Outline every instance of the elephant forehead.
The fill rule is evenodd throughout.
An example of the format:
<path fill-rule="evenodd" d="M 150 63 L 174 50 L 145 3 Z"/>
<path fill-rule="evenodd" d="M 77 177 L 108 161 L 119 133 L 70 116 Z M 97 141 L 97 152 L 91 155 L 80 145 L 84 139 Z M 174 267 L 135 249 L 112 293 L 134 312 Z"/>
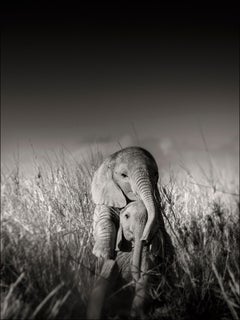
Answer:
<path fill-rule="evenodd" d="M 114 154 L 113 153 L 113 157 L 116 161 L 118 159 L 122 161 L 133 161 L 135 158 L 137 162 L 141 161 L 155 163 L 156 163 L 154 158 L 148 151 L 138 147 L 128 147 L 130 148 L 126 148 L 119 151 Z"/>
<path fill-rule="evenodd" d="M 131 210 L 145 208 L 143 201 L 140 199 L 129 203 L 125 208 L 125 209 L 129 209 Z"/>
<path fill-rule="evenodd" d="M 148 151 L 140 147 L 132 146 L 133 147 L 128 147 L 118 151 L 114 154 L 119 155 L 129 156 L 131 157 L 133 155 L 137 155 L 146 156 L 146 157 L 154 159 L 151 153 Z"/>
<path fill-rule="evenodd" d="M 149 158 L 147 157 L 143 154 L 138 152 L 121 152 L 123 153 L 119 153 L 117 157 L 115 158 L 120 160 L 123 161 L 132 161 L 136 159 L 136 160 L 140 161 L 144 159 L 145 161 Z"/>
<path fill-rule="evenodd" d="M 142 200 L 138 199 L 140 200 L 133 201 L 128 204 L 120 213 L 120 215 L 124 213 L 129 212 L 131 214 L 139 214 L 143 213 L 141 214 L 147 213 L 147 210 Z"/>
<path fill-rule="evenodd" d="M 116 160 L 115 169 L 117 169 L 120 171 L 125 169 L 129 172 L 132 173 L 136 170 L 142 170 L 142 172 L 149 172 L 150 169 L 151 171 L 152 166 L 155 170 L 155 168 L 152 164 L 145 161 L 144 159 L 140 158 L 134 158 L 128 159 L 124 158 L 120 158 Z"/>

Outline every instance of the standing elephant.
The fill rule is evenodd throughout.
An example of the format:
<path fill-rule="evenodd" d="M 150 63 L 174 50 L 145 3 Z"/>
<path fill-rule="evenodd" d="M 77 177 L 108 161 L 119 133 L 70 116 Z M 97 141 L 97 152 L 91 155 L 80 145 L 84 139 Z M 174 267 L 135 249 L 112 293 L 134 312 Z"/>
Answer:
<path fill-rule="evenodd" d="M 108 157 L 101 165 L 95 173 L 93 178 L 91 191 L 93 200 L 96 205 L 94 213 L 93 226 L 95 244 L 93 250 L 94 255 L 106 259 L 114 258 L 115 252 L 116 238 L 119 222 L 119 211 L 126 206 L 129 202 L 141 199 L 146 207 L 147 213 L 147 220 L 141 240 L 149 242 L 156 231 L 158 224 L 162 231 L 165 232 L 164 222 L 159 207 L 159 201 L 160 197 L 157 185 L 158 179 L 158 168 L 155 160 L 149 152 L 139 147 L 128 147 L 117 152 Z"/>
<path fill-rule="evenodd" d="M 130 310 L 132 317 L 144 318 L 146 313 L 146 308 L 150 300 L 149 290 L 154 284 L 160 275 L 159 273 L 160 267 L 170 256 L 171 250 L 162 250 L 165 248 L 172 246 L 170 239 L 167 233 L 162 234 L 160 229 L 155 234 L 150 245 L 141 240 L 147 221 L 147 210 L 142 200 L 131 202 L 120 212 L 120 223 L 117 238 L 116 248 L 117 252 L 116 259 L 105 259 L 100 276 L 94 287 L 88 306 L 88 319 L 100 319 L 103 307 L 106 300 L 110 293 L 120 290 L 120 294 L 114 295 L 115 299 L 108 298 L 109 305 L 107 309 L 111 309 L 110 305 L 115 312 L 119 308 L 119 312 L 127 312 L 127 317 Z M 130 283 L 133 281 L 134 286 L 128 288 L 128 290 L 121 290 L 125 285 Z M 166 256 L 163 252 L 170 253 Z"/>

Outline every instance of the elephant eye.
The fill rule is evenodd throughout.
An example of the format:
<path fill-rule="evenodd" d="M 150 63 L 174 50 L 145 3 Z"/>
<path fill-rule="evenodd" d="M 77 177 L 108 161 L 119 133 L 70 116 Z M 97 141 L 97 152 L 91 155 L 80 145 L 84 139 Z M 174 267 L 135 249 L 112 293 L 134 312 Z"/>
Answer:
<path fill-rule="evenodd" d="M 129 214 L 126 213 L 125 216 L 126 220 L 127 219 L 129 218 Z"/>
<path fill-rule="evenodd" d="M 128 176 L 124 173 L 121 173 L 121 176 L 125 178 Z"/>

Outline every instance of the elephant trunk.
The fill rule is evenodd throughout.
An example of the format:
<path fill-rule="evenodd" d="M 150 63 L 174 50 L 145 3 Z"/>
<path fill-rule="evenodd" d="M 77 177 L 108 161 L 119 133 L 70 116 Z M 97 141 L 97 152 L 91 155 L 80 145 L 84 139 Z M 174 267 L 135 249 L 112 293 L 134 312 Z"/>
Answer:
<path fill-rule="evenodd" d="M 143 202 L 146 208 L 148 213 L 148 218 L 141 239 L 143 241 L 147 241 L 149 240 L 149 236 L 152 231 L 157 216 L 156 207 L 156 201 L 154 197 L 154 188 L 150 177 L 147 171 L 148 170 L 141 169 L 143 170 L 138 170 L 134 172 L 133 179 L 136 193 L 139 195 Z"/>
<path fill-rule="evenodd" d="M 136 218 L 140 221 L 135 221 L 137 227 L 134 231 L 134 245 L 132 261 L 131 269 L 132 275 L 135 281 L 138 281 L 141 275 L 143 265 L 142 264 L 144 259 L 143 258 L 143 252 L 145 248 L 143 245 L 143 241 L 141 239 L 147 219 L 147 216 L 144 211 L 143 214 L 139 214 Z"/>

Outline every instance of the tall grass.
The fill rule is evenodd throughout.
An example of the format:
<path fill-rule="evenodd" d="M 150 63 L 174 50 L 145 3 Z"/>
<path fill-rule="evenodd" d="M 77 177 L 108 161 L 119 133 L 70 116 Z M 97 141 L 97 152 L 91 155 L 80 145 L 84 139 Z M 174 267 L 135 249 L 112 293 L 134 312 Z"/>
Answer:
<path fill-rule="evenodd" d="M 65 157 L 64 153 L 60 153 L 54 161 L 47 158 L 43 166 L 36 162 L 35 176 L 27 179 L 21 175 L 18 164 L 13 172 L 2 172 L 1 199 L 1 319 L 85 319 L 87 301 L 94 281 L 99 271 L 95 258 L 92 254 L 92 221 L 94 206 L 91 200 L 90 185 L 93 173 L 102 160 L 99 154 L 88 159 L 87 164 L 71 163 Z M 226 192 L 196 184 L 189 171 L 180 178 L 172 175 L 167 182 L 159 184 L 165 218 L 166 226 L 175 246 L 177 255 L 176 278 L 175 286 L 166 293 L 160 288 L 154 294 L 154 300 L 161 302 L 163 295 L 169 307 L 164 314 L 163 308 L 156 307 L 150 316 L 153 319 L 207 319 L 239 319 L 239 245 L 240 244 L 238 183 L 236 179 L 233 192 Z M 221 186 L 227 186 L 228 182 L 221 177 Z"/>

